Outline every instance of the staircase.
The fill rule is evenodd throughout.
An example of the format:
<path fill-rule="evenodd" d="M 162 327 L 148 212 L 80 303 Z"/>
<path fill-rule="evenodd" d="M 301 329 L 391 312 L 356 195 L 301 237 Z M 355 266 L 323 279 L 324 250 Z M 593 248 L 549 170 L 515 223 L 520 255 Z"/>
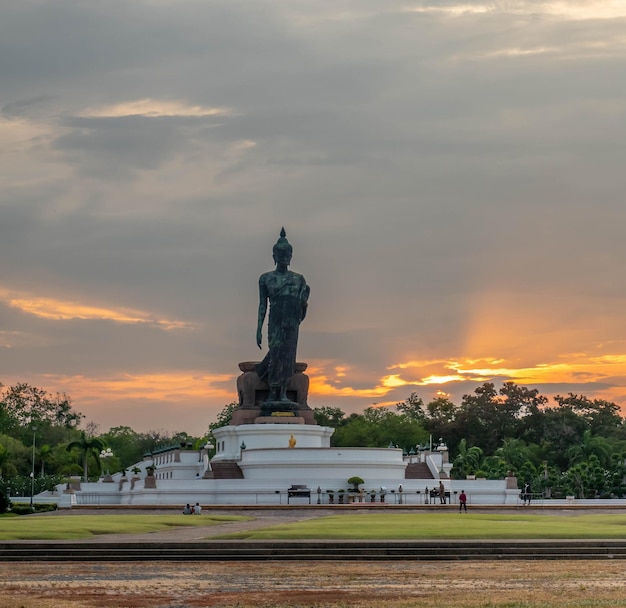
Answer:
<path fill-rule="evenodd" d="M 432 479 L 434 478 L 427 464 L 425 463 L 409 463 L 405 470 L 405 479 Z"/>
<path fill-rule="evenodd" d="M 221 461 L 211 463 L 212 470 L 214 479 L 244 479 L 243 473 L 236 461 L 232 460 L 223 460 Z"/>

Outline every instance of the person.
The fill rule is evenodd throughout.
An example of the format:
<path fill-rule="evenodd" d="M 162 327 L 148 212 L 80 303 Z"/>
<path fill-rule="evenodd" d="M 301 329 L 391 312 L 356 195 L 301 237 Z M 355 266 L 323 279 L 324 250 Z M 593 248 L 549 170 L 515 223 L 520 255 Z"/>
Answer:
<path fill-rule="evenodd" d="M 189 503 L 187 503 L 183 510 L 183 514 L 190 514 L 192 513 L 191 508 Z"/>
<path fill-rule="evenodd" d="M 529 482 L 524 483 L 523 492 L 523 504 L 526 505 L 530 505 L 531 501 L 531 487 Z"/>
<path fill-rule="evenodd" d="M 467 511 L 467 496 L 464 491 L 465 490 L 461 490 L 461 492 L 459 495 L 459 512 L 461 512 L 463 508 L 466 513 Z"/>
<path fill-rule="evenodd" d="M 196 503 L 193 510 L 193 514 L 199 515 L 202 513 L 202 509 L 201 505 L 197 502 Z"/>
<path fill-rule="evenodd" d="M 439 486 L 439 493 L 440 503 L 442 504 L 446 504 L 445 489 L 444 485 L 442 481 L 440 481 Z"/>
<path fill-rule="evenodd" d="M 260 349 L 262 345 L 262 329 L 269 301 L 268 342 L 268 352 L 264 358 L 256 367 L 257 375 L 269 384 L 270 390 L 266 403 L 284 402 L 291 403 L 287 396 L 287 385 L 295 370 L 299 326 L 306 316 L 310 289 L 302 275 L 288 270 L 292 257 L 292 247 L 288 240 L 283 226 L 280 233 L 280 237 L 273 248 L 273 258 L 277 269 L 261 275 L 259 279 L 259 303 L 256 342 Z"/>

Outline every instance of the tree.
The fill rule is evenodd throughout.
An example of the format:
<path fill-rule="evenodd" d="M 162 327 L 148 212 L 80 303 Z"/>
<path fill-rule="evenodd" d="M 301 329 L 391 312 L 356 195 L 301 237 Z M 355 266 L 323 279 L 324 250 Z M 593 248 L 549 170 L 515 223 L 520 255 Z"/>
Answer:
<path fill-rule="evenodd" d="M 423 424 L 425 418 L 423 401 L 414 391 L 409 397 L 402 402 L 396 403 L 396 409 L 402 414 Z"/>
<path fill-rule="evenodd" d="M 141 436 L 128 426 L 117 426 L 111 428 L 100 437 L 118 458 L 123 469 L 125 469 L 142 460 L 143 455 L 145 451 Z"/>
<path fill-rule="evenodd" d="M 318 425 L 327 427 L 336 428 L 345 423 L 345 413 L 340 409 L 336 407 L 325 406 L 313 409 L 313 414 Z"/>
<path fill-rule="evenodd" d="M 0 444 L 4 449 L 4 454 L 0 468 L 0 476 L 7 478 L 17 475 L 27 475 L 31 469 L 31 459 L 30 450 L 19 440 L 9 436 L 0 434 Z"/>
<path fill-rule="evenodd" d="M 233 413 L 238 406 L 238 402 L 232 402 L 226 405 L 225 405 L 223 409 L 218 413 L 216 422 L 210 423 L 209 426 L 209 433 L 218 428 L 230 425 Z"/>
<path fill-rule="evenodd" d="M 606 439 L 592 434 L 590 429 L 584 431 L 581 442 L 577 442 L 570 445 L 566 450 L 566 454 L 569 459 L 570 466 L 589 460 L 590 456 L 595 456 L 603 467 L 610 464 L 611 460 L 611 450 Z"/>
<path fill-rule="evenodd" d="M 5 469 L 8 462 L 8 449 L 4 445 L 0 444 L 0 478 L 1 480 L 4 476 Z"/>
<path fill-rule="evenodd" d="M 45 425 L 62 426 L 68 428 L 76 428 L 84 416 L 71 408 L 71 400 L 67 395 L 59 393 L 52 395 L 43 389 L 37 388 L 24 382 L 0 391 L 0 408 L 3 413 L 2 418 L 9 427 L 26 427 L 30 425 Z"/>
<path fill-rule="evenodd" d="M 332 439 L 335 447 L 387 447 L 391 444 L 402 448 L 408 451 L 422 441 L 426 440 L 427 434 L 420 423 L 404 414 L 400 415 L 385 407 L 370 407 L 365 409 L 362 415 L 354 414 L 350 415 L 344 423 L 336 429 Z"/>
<path fill-rule="evenodd" d="M 425 415 L 423 423 L 426 430 L 434 437 L 443 437 L 450 449 L 456 449 L 461 438 L 456 431 L 457 427 L 455 419 L 458 411 L 457 406 L 446 397 L 440 396 L 427 403 L 425 407 Z"/>
<path fill-rule="evenodd" d="M 484 450 L 488 454 L 492 454 L 504 438 L 508 436 L 515 436 L 515 421 L 507 408 L 503 407 L 497 396 L 497 392 L 493 383 L 486 383 L 476 388 L 473 394 L 467 394 L 462 396 L 462 403 L 456 418 L 457 425 L 464 430 L 464 436 L 471 445 L 482 445 Z"/>
<path fill-rule="evenodd" d="M 49 460 L 52 454 L 51 447 L 47 444 L 43 444 L 38 449 L 38 455 L 41 464 L 40 477 L 44 478 L 45 474 L 45 465 Z"/>
<path fill-rule="evenodd" d="M 86 483 L 88 480 L 88 468 L 89 458 L 91 455 L 94 459 L 99 472 L 101 469 L 99 455 L 102 450 L 106 447 L 104 441 L 95 437 L 88 437 L 84 431 L 83 431 L 79 440 L 72 441 L 67 445 L 66 450 L 69 452 L 77 448 L 80 450 L 81 460 L 83 467 L 83 478 Z"/>
<path fill-rule="evenodd" d="M 575 465 L 566 472 L 565 477 L 569 486 L 569 491 L 579 498 L 592 498 L 597 495 L 607 494 L 610 483 L 610 475 L 608 471 L 601 466 L 596 456 L 593 455 L 586 461 Z"/>
<path fill-rule="evenodd" d="M 518 473 L 525 463 L 529 462 L 536 466 L 540 463 L 539 450 L 539 446 L 534 445 L 530 446 L 523 440 L 509 437 L 504 439 L 501 446 L 495 451 L 495 455 L 499 456 L 506 462 L 508 469 L 512 470 Z"/>
<path fill-rule="evenodd" d="M 590 399 L 585 396 L 569 393 L 567 397 L 556 395 L 553 399 L 562 407 L 568 407 L 575 413 L 583 418 L 587 424 L 589 429 L 595 434 L 615 434 L 622 424 L 622 419 L 619 414 L 620 410 L 619 406 L 614 403 L 599 399 Z"/>
<path fill-rule="evenodd" d="M 586 429 L 586 422 L 567 405 L 545 408 L 536 419 L 537 425 L 534 432 L 537 441 L 542 447 L 545 457 L 551 465 L 555 466 L 562 470 L 566 470 L 569 465 L 569 459 L 566 453 L 569 447 L 582 441 L 583 434 Z"/>
<path fill-rule="evenodd" d="M 503 397 L 502 403 L 511 415 L 517 418 L 524 417 L 533 413 L 541 409 L 548 401 L 547 397 L 540 395 L 538 390 L 520 386 L 511 381 L 504 383 L 498 393 Z"/>
<path fill-rule="evenodd" d="M 477 446 L 468 447 L 466 438 L 464 438 L 459 442 L 458 453 L 453 460 L 453 471 L 456 478 L 463 478 L 469 474 L 474 474 L 479 468 L 483 454 L 483 450 Z"/>
<path fill-rule="evenodd" d="M 0 477 L 0 514 L 5 513 L 9 507 L 8 492 L 8 487 L 5 481 Z"/>
<path fill-rule="evenodd" d="M 484 458 L 480 464 L 480 468 L 476 472 L 477 476 L 485 477 L 488 479 L 497 480 L 505 478 L 509 469 L 508 465 L 504 459 L 497 455 L 492 455 Z"/>

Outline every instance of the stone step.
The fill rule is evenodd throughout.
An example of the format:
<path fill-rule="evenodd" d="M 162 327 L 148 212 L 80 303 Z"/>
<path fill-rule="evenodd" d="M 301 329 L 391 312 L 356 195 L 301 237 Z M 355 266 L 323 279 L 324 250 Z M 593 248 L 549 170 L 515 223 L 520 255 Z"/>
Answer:
<path fill-rule="evenodd" d="M 243 479 L 244 477 L 241 469 L 236 461 L 228 460 L 213 462 L 211 465 L 214 479 Z"/>
<path fill-rule="evenodd" d="M 571 559 L 626 559 L 626 541 L 436 541 L 312 541 L 219 541 L 180 543 L 154 543 L 140 542 L 102 543 L 6 542 L 0 543 L 0 562 L 19 561 L 148 561 L 169 560 L 228 561 L 299 560 L 377 560 L 381 561 L 400 560 L 510 560 L 529 559 L 542 560 Z"/>
<path fill-rule="evenodd" d="M 425 463 L 409 463 L 405 470 L 405 479 L 432 479 L 434 478 L 427 464 Z"/>

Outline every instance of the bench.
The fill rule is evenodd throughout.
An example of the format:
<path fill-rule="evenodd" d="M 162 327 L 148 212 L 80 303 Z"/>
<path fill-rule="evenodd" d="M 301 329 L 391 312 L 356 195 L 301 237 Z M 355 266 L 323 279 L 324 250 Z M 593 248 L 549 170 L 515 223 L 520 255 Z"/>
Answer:
<path fill-rule="evenodd" d="M 309 504 L 311 504 L 311 490 L 305 485 L 298 485 L 292 484 L 290 488 L 287 490 L 288 500 L 288 505 L 291 498 L 308 498 Z"/>
<path fill-rule="evenodd" d="M 429 490 L 430 498 L 431 503 L 433 500 L 436 502 L 440 500 L 440 494 L 438 489 Z M 449 491 L 445 491 L 444 495 L 446 504 L 451 504 L 451 494 Z"/>

